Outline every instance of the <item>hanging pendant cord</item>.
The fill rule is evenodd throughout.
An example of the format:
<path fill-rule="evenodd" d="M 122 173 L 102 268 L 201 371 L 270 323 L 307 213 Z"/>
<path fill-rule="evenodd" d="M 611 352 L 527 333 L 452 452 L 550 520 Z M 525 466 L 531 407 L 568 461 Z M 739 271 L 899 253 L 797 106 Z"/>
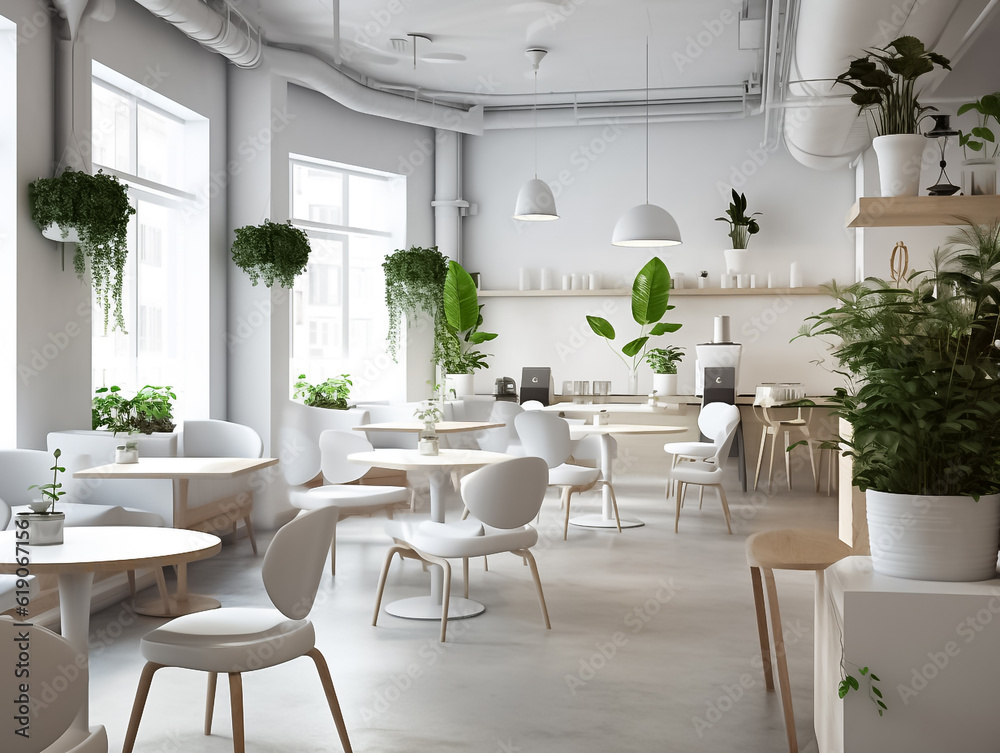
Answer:
<path fill-rule="evenodd" d="M 537 65 L 534 70 L 534 90 L 533 113 L 534 150 L 534 176 L 537 180 L 537 160 L 538 150 L 537 127 Z"/>

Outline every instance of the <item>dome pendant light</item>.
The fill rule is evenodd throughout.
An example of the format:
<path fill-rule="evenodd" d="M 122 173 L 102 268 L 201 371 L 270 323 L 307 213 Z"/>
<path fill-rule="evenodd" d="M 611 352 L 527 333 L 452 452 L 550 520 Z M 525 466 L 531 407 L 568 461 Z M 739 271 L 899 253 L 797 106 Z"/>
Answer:
<path fill-rule="evenodd" d="M 550 221 L 559 219 L 555 206 L 554 196 L 549 186 L 537 177 L 537 75 L 539 63 L 548 52 L 543 49 L 534 48 L 527 50 L 526 54 L 531 61 L 534 71 L 534 93 L 533 116 L 534 154 L 535 173 L 533 178 L 526 182 L 518 192 L 513 219 L 527 221 Z"/>
<path fill-rule="evenodd" d="M 613 231 L 612 244 L 625 247 L 657 247 L 677 245 L 682 243 L 677 223 L 667 211 L 660 207 L 649 203 L 649 81 L 648 36 L 646 42 L 646 115 L 645 119 L 646 155 L 646 203 L 631 208 L 619 219 Z"/>

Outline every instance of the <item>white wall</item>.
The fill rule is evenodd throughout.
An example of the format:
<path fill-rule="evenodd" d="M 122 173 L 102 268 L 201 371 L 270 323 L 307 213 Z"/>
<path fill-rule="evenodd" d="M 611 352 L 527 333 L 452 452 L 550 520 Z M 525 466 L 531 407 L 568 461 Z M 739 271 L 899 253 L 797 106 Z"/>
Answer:
<path fill-rule="evenodd" d="M 466 219 L 464 267 L 482 273 L 484 289 L 515 289 L 520 267 L 532 267 L 537 288 L 539 267 L 549 267 L 558 273 L 599 271 L 605 287 L 630 286 L 636 271 L 657 251 L 672 273 L 684 273 L 687 287 L 695 287 L 698 271 L 708 269 L 710 285 L 718 288 L 725 267 L 722 250 L 730 245 L 724 223 L 714 221 L 728 206 L 730 183 L 747 193 L 749 211 L 761 211 L 761 232 L 750 242 L 750 271 L 762 276 L 773 271 L 778 285 L 787 285 L 791 261 L 801 262 L 805 285 L 854 280 L 854 232 L 844 229 L 844 218 L 854 199 L 854 175 L 849 171 L 817 172 L 797 164 L 783 149 L 770 154 L 759 147 L 763 124 L 758 119 L 650 125 L 650 201 L 667 209 L 679 223 L 684 243 L 671 249 L 640 250 L 613 247 L 609 242 L 615 222 L 629 207 L 644 202 L 644 127 L 640 125 L 539 129 L 539 177 L 553 185 L 560 221 L 524 224 L 510 219 L 519 186 L 532 175 L 532 133 L 526 130 L 488 131 L 482 138 L 465 138 L 465 198 L 479 205 L 479 215 Z M 619 346 L 638 335 L 638 326 L 630 318 L 628 297 L 614 298 L 483 298 L 485 329 L 501 335 L 489 345 L 491 368 L 476 375 L 477 392 L 489 392 L 495 376 L 513 376 L 519 383 L 522 366 L 552 366 L 558 392 L 562 379 L 612 380 L 614 392 L 625 391 L 626 369 L 586 325 L 585 314 L 600 312 L 617 328 Z M 762 381 L 802 381 L 811 395 L 827 391 L 839 381 L 822 368 L 810 363 L 823 350 L 814 340 L 789 343 L 808 314 L 822 310 L 829 299 L 818 297 L 673 297 L 668 321 L 682 322 L 682 330 L 661 340 L 688 348 L 688 355 L 680 369 L 680 383 L 694 388 L 694 344 L 711 341 L 713 315 L 730 314 L 734 339 L 745 344 L 739 391 L 746 392 Z M 639 385 L 642 392 L 652 388 L 650 371 L 643 367 Z"/>

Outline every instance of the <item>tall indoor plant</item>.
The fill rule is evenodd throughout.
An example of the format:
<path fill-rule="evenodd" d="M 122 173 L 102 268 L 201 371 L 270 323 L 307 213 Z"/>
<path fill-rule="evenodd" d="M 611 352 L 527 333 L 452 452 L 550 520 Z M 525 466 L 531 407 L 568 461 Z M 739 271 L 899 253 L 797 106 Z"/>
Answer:
<path fill-rule="evenodd" d="M 937 108 L 921 105 L 918 100 L 917 79 L 933 71 L 936 65 L 950 71 L 950 61 L 942 55 L 926 50 L 923 43 L 914 36 L 902 36 L 883 47 L 868 51 L 861 57 L 851 61 L 849 69 L 835 80 L 855 90 L 850 100 L 858 105 L 861 112 L 869 115 L 878 136 L 872 141 L 878 160 L 882 196 L 916 196 L 919 191 L 921 158 L 926 141 L 918 132 L 919 122 L 926 113 Z"/>
<path fill-rule="evenodd" d="M 260 225 L 242 227 L 235 230 L 235 239 L 231 249 L 233 261 L 248 274 L 254 287 L 262 280 L 269 289 L 276 281 L 286 289 L 293 289 L 296 278 L 305 271 L 311 250 L 308 237 L 302 230 L 293 226 L 290 222 L 278 223 L 266 220 Z"/>
<path fill-rule="evenodd" d="M 829 287 L 838 305 L 810 318 L 804 335 L 838 338 L 834 353 L 851 387 L 837 389 L 832 400 L 836 414 L 850 422 L 852 437 L 841 440 L 853 464 L 854 484 L 866 492 L 871 547 L 875 570 L 884 574 L 930 580 L 978 580 L 994 577 L 997 563 L 997 538 L 1000 516 L 1000 351 L 996 344 L 1000 335 L 1000 225 L 969 227 L 952 236 L 947 252 L 936 252 L 932 271 L 912 273 L 902 287 L 874 278 L 843 288 Z"/>
<path fill-rule="evenodd" d="M 447 329 L 450 336 L 445 342 L 442 367 L 448 381 L 446 390 L 454 390 L 456 396 L 473 395 L 473 372 L 487 366 L 486 359 L 488 355 L 474 347 L 496 338 L 497 334 L 478 331 L 483 322 L 482 305 L 478 303 L 478 294 L 472 277 L 456 261 L 449 261 L 443 292 L 443 310 Z"/>
<path fill-rule="evenodd" d="M 622 346 L 620 355 L 610 344 L 617 336 L 613 327 L 605 318 L 587 315 L 587 320 L 592 330 L 605 341 L 615 354 L 621 359 L 628 369 L 628 394 L 638 394 L 638 368 L 645 358 L 650 338 L 680 330 L 681 324 L 665 323 L 660 321 L 666 312 L 675 308 L 669 304 L 670 274 L 665 264 L 657 257 L 653 257 L 639 272 L 633 282 L 631 301 L 631 311 L 634 321 L 640 325 L 639 336 Z"/>
<path fill-rule="evenodd" d="M 990 127 L 990 120 L 1000 126 L 1000 91 L 960 106 L 956 114 L 960 116 L 972 111 L 977 114 L 977 123 L 969 132 L 961 131 L 959 143 L 963 149 L 964 155 L 962 176 L 963 190 L 966 195 L 992 195 L 996 193 L 996 159 L 1000 146 L 995 133 Z M 969 150 L 980 156 L 970 158 Z"/>
<path fill-rule="evenodd" d="M 448 260 L 436 247 L 424 248 L 414 246 L 407 250 L 397 250 L 386 256 L 382 266 L 385 278 L 385 299 L 389 321 L 389 329 L 387 335 L 387 351 L 395 360 L 398 354 L 400 322 L 423 312 L 431 318 L 434 334 L 432 359 L 436 364 L 443 361 L 448 334 L 443 314 L 445 281 L 448 269 Z"/>
<path fill-rule="evenodd" d="M 732 244 L 732 249 L 725 250 L 725 256 L 728 273 L 733 274 L 745 273 L 746 269 L 747 249 L 751 237 L 759 232 L 760 228 L 758 223 L 754 218 L 762 214 L 758 212 L 746 215 L 747 203 L 745 194 L 739 194 L 732 188 L 732 201 L 726 211 L 726 216 L 716 218 L 716 221 L 721 221 L 729 224 L 729 234 Z"/>
<path fill-rule="evenodd" d="M 104 331 L 106 335 L 112 308 L 114 323 L 112 328 L 125 332 L 122 305 L 124 269 L 127 258 L 127 234 L 130 217 L 137 212 L 128 199 L 127 187 L 118 181 L 117 177 L 99 172 L 94 175 L 67 168 L 62 174 L 52 178 L 40 178 L 30 183 L 29 192 L 33 220 L 46 238 L 76 243 L 73 260 L 74 268 L 79 278 L 83 281 L 89 263 L 91 282 L 104 315 Z"/>

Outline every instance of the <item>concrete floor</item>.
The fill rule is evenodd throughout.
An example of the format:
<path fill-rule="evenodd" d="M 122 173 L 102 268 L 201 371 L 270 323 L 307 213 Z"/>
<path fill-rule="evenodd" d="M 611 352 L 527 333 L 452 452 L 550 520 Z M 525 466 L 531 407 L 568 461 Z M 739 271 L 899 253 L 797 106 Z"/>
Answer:
<path fill-rule="evenodd" d="M 338 576 L 324 575 L 314 613 L 319 647 L 328 658 L 355 751 L 444 751 L 577 753 L 619 751 L 787 751 L 779 697 L 764 690 L 744 541 L 751 532 L 782 527 L 836 528 L 836 498 L 812 495 L 807 470 L 795 476 L 799 491 L 741 495 L 734 482 L 728 488 L 735 535 L 728 537 L 718 499 L 709 491 L 702 511 L 689 502 L 682 512 L 679 536 L 673 533 L 673 508 L 663 501 L 662 481 L 631 475 L 619 480 L 621 510 L 645 520 L 646 526 L 618 532 L 573 528 L 563 543 L 557 500 L 550 495 L 544 506 L 536 555 L 553 627 L 545 631 L 528 570 L 513 555 L 491 556 L 489 573 L 475 560 L 471 567 L 471 596 L 487 605 L 485 615 L 450 624 L 447 644 L 437 643 L 438 623 L 406 621 L 382 614 L 377 628 L 370 626 L 376 580 L 388 542 L 379 519 L 349 519 L 338 526 Z M 249 752 L 334 751 L 341 749 L 311 661 L 302 660 L 245 676 L 246 732 Z M 137 741 L 136 752 L 222 753 L 233 750 L 226 687 L 220 681 L 214 735 L 202 736 L 205 678 L 200 673 L 171 669 L 157 673 Z M 140 670 L 139 637 L 163 621 L 132 615 L 121 604 L 95 615 L 92 622 L 92 721 L 107 726 L 111 751 L 120 751 Z M 812 701 L 813 574 L 777 573 L 800 750 L 815 750 Z M 190 568 L 193 590 L 218 596 L 225 606 L 269 606 L 260 581 L 261 558 L 251 558 L 245 540 Z M 417 563 L 396 561 L 387 586 L 387 600 L 426 593 L 429 580 Z M 599 495 L 590 493 L 573 507 L 598 510 Z M 458 499 L 452 499 L 448 519 L 457 517 Z"/>

